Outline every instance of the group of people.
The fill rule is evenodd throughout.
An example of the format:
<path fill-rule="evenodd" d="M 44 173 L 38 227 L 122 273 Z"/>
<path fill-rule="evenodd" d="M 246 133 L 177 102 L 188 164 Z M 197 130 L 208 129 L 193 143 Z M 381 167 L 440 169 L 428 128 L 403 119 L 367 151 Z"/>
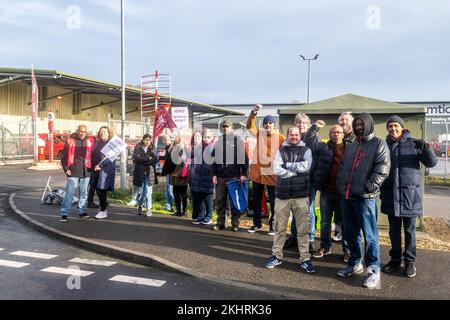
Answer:
<path fill-rule="evenodd" d="M 404 272 L 407 277 L 415 277 L 416 245 L 415 237 L 416 217 L 423 215 L 421 163 L 427 167 L 436 166 L 437 159 L 433 151 L 425 141 L 413 138 L 402 118 L 394 115 L 386 120 L 387 138 L 382 139 L 375 136 L 373 119 L 370 114 L 362 113 L 354 117 L 350 112 L 342 113 L 330 130 L 328 142 L 321 142 L 317 134 L 326 124 L 321 119 L 312 124 L 307 114 L 298 114 L 286 137 L 276 128 L 276 119 L 272 116 L 265 116 L 259 129 L 256 124 L 256 117 L 262 106 L 256 104 L 249 116 L 246 129 L 257 138 L 250 162 L 244 141 L 233 130 L 233 122 L 225 119 L 221 124 L 222 135 L 216 138 L 211 130 L 205 129 L 193 133 L 190 143 L 185 145 L 179 135 L 172 142 L 170 136 L 163 137 L 166 149 L 162 174 L 166 179 L 165 192 L 167 209 L 177 216 L 186 216 L 189 188 L 193 205 L 192 220 L 194 224 L 212 225 L 213 219 L 214 198 L 218 218 L 212 230 L 224 230 L 226 226 L 226 210 L 231 210 L 231 231 L 239 231 L 241 212 L 230 203 L 228 188 L 230 182 L 251 180 L 253 189 L 253 225 L 247 232 L 254 233 L 262 231 L 262 201 L 267 190 L 270 206 L 269 235 L 273 236 L 272 255 L 264 267 L 273 268 L 282 263 L 284 249 L 295 245 L 300 255 L 300 268 L 308 273 L 315 273 L 312 257 L 319 259 L 331 254 L 333 221 L 335 225 L 335 240 L 341 242 L 344 262 L 348 265 L 336 274 L 340 277 L 347 277 L 367 271 L 364 287 L 379 288 L 381 271 L 377 198 L 381 197 L 381 212 L 388 215 L 391 244 L 390 260 L 381 270 L 390 273 L 400 269 L 402 261 L 402 225 L 405 233 Z M 86 135 L 86 126 L 81 125 L 66 143 L 61 162 L 67 177 L 66 197 L 61 208 L 61 221 L 66 221 L 71 207 L 74 189 L 78 183 L 80 190 L 78 213 L 81 218 L 90 218 L 86 213 L 86 197 L 88 185 L 97 192 L 100 202 L 100 210 L 95 218 L 102 219 L 107 217 L 107 192 L 114 189 L 115 164 L 99 152 L 112 137 L 108 127 L 101 127 L 95 141 Z M 152 187 L 158 183 L 156 168 L 158 157 L 151 135 L 145 135 L 133 152 L 133 182 L 139 215 L 152 216 Z M 314 244 L 316 219 L 315 212 L 316 191 L 320 191 L 320 247 L 315 251 Z M 286 230 L 292 213 L 291 237 L 286 240 Z M 362 259 L 362 238 L 364 238 L 364 266 Z"/>

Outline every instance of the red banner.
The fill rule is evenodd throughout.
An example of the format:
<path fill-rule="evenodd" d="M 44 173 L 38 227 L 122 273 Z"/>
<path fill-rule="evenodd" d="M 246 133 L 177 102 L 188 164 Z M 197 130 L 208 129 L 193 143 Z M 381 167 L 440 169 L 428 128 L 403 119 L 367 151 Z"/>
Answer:
<path fill-rule="evenodd" d="M 156 111 L 155 120 L 154 125 L 153 136 L 155 140 L 159 137 L 164 130 L 165 128 L 169 128 L 171 130 L 178 128 L 177 127 L 175 123 L 165 107 L 165 105 L 159 105 Z"/>

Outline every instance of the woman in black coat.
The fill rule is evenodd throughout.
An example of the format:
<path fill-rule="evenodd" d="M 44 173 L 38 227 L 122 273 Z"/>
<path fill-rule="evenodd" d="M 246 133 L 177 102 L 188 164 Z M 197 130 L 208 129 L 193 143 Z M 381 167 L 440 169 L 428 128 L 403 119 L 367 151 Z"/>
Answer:
<path fill-rule="evenodd" d="M 151 135 L 147 134 L 143 136 L 143 137 L 141 142 L 135 148 L 133 156 L 133 163 L 135 164 L 133 174 L 133 185 L 137 188 L 138 198 L 138 214 L 140 215 L 145 214 L 149 218 L 152 214 L 151 210 L 152 206 L 152 197 L 153 185 L 158 183 L 156 172 L 157 157 Z M 145 200 L 145 208 L 144 205 L 144 198 Z"/>
<path fill-rule="evenodd" d="M 91 175 L 90 182 L 91 188 L 95 188 L 100 202 L 100 210 L 95 217 L 97 219 L 104 219 L 108 217 L 108 213 L 106 209 L 107 205 L 107 191 L 114 191 L 115 175 L 116 168 L 115 161 L 112 161 L 104 156 L 101 151 L 108 143 L 112 136 L 110 129 L 104 125 L 98 132 L 97 138 L 93 149 L 91 155 L 92 166 L 94 169 Z"/>
<path fill-rule="evenodd" d="M 410 132 L 404 128 L 404 120 L 397 116 L 391 116 L 387 121 L 387 127 L 389 134 L 386 139 L 390 151 L 391 163 L 390 174 L 381 187 L 381 209 L 382 213 L 387 214 L 389 221 L 389 234 L 391 242 L 391 249 L 389 253 L 391 259 L 389 263 L 384 266 L 382 270 L 386 273 L 391 273 L 399 269 L 402 261 L 402 251 L 401 230 L 403 225 L 405 236 L 405 249 L 403 256 L 405 267 L 404 274 L 409 277 L 414 277 L 416 273 L 415 260 L 416 262 L 416 239 L 415 235 L 416 225 L 416 218 L 423 215 L 422 186 L 423 181 L 420 169 L 420 162 L 427 167 L 434 167 L 437 163 L 437 159 L 434 152 L 425 141 L 413 138 Z"/>

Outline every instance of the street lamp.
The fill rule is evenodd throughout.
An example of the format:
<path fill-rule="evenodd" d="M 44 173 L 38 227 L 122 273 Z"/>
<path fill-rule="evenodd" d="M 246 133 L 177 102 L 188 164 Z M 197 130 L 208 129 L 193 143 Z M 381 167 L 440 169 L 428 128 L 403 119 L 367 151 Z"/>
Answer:
<path fill-rule="evenodd" d="M 121 0 L 121 139 L 125 142 L 125 106 L 126 100 L 125 77 L 125 0 Z M 122 189 L 125 189 L 127 185 L 126 181 L 127 157 L 127 153 L 125 149 L 121 154 L 120 165 L 120 170 L 121 176 L 120 183 Z"/>
<path fill-rule="evenodd" d="M 307 102 L 309 105 L 310 101 L 310 91 L 311 73 L 311 62 L 312 60 L 316 60 L 319 56 L 319 54 L 316 54 L 314 58 L 310 58 L 308 59 L 301 55 L 300 56 L 303 60 L 308 62 L 308 79 L 307 96 Z"/>

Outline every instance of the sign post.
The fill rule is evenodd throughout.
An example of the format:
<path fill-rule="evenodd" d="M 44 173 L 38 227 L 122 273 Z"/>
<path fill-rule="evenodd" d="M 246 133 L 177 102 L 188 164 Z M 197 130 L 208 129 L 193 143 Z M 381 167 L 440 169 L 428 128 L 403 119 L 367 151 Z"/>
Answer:
<path fill-rule="evenodd" d="M 48 128 L 49 132 L 48 137 L 50 143 L 50 147 L 49 162 L 52 163 L 54 159 L 54 141 L 53 136 L 54 126 L 54 122 L 55 116 L 53 112 L 49 112 L 48 115 Z"/>

